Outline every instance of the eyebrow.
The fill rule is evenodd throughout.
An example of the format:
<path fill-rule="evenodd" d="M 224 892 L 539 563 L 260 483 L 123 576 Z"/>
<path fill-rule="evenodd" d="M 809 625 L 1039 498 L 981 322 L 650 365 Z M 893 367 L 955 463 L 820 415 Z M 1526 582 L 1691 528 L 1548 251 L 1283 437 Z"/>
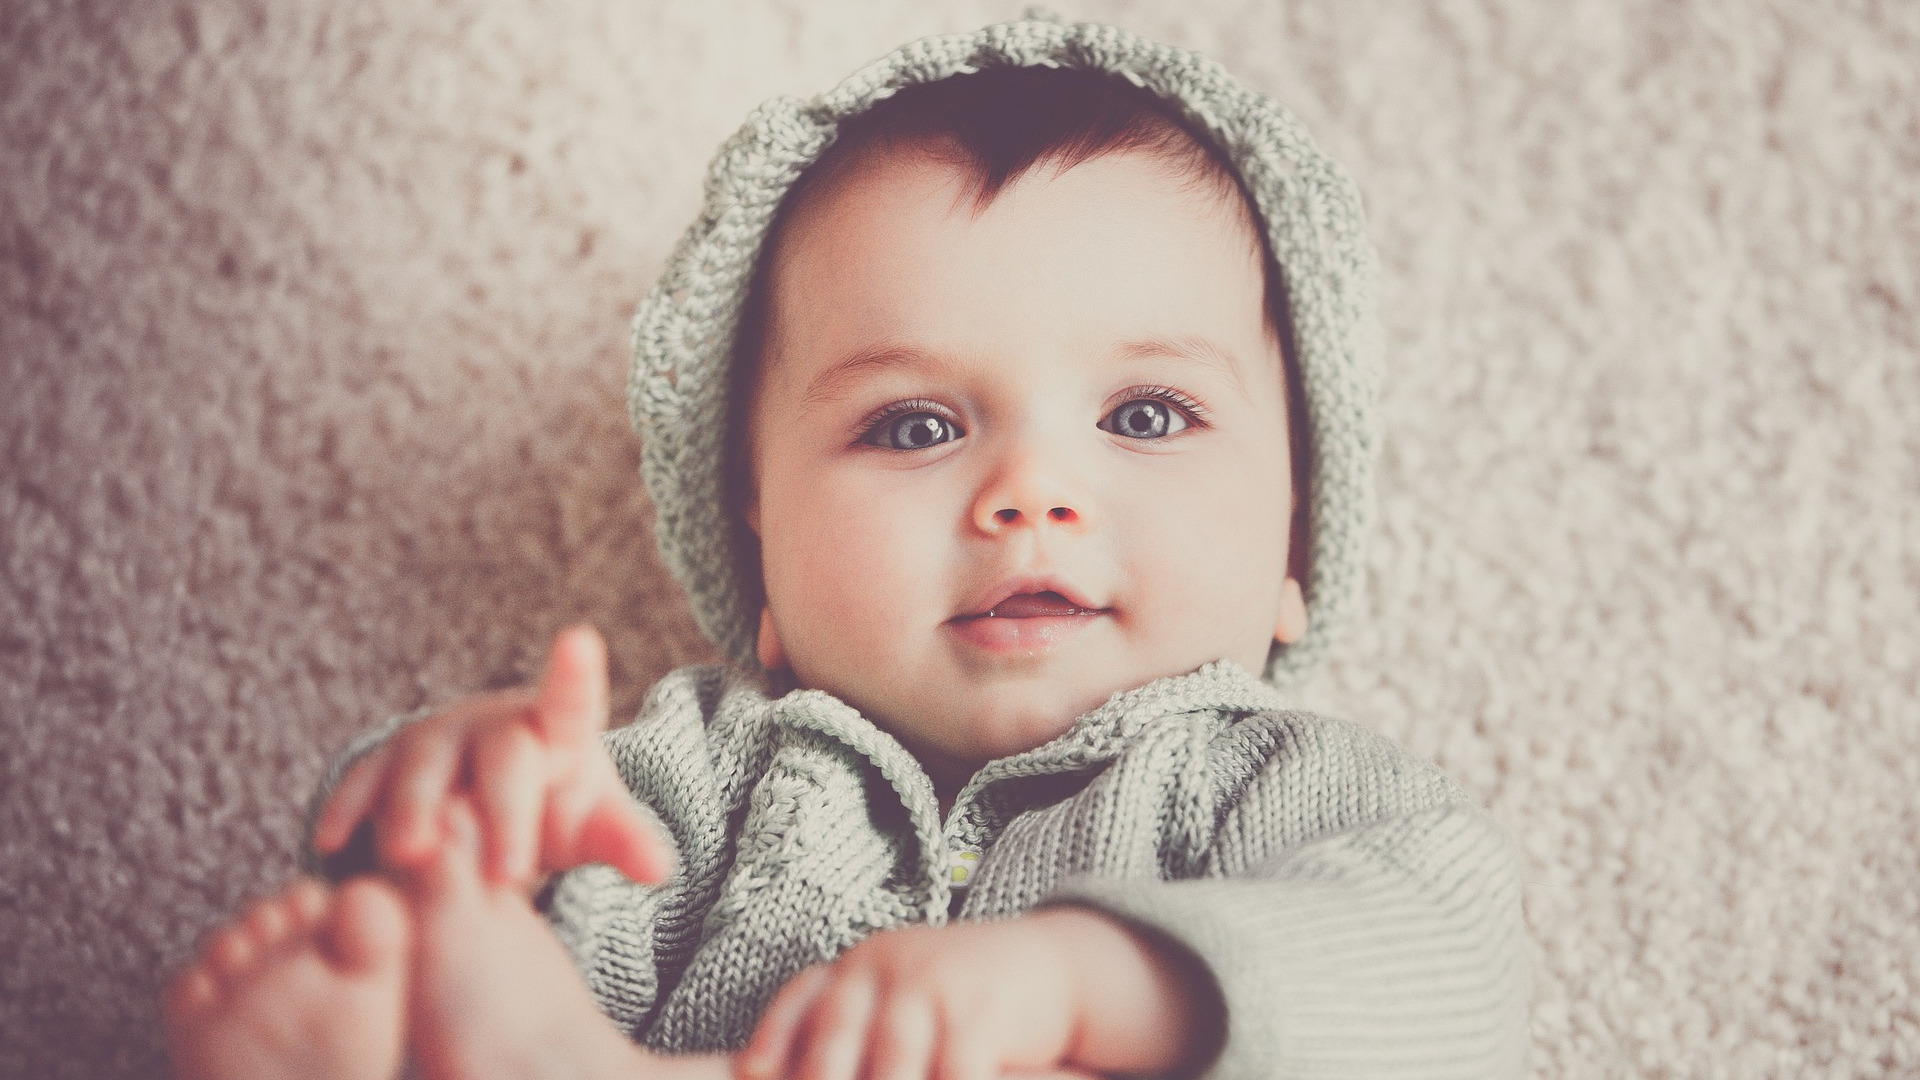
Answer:
<path fill-rule="evenodd" d="M 898 368 L 940 368 L 946 365 L 937 353 L 914 346 L 887 342 L 881 342 L 863 348 L 823 370 L 812 379 L 803 398 L 803 406 L 812 408 L 838 399 L 870 372 Z M 1228 377 L 1240 391 L 1245 392 L 1238 362 L 1230 351 L 1200 334 L 1172 337 L 1150 337 L 1123 342 L 1113 350 L 1116 357 L 1129 360 L 1168 358 L 1193 361 L 1214 369 Z"/>
<path fill-rule="evenodd" d="M 1244 394 L 1246 389 L 1241 376 L 1241 368 L 1232 352 L 1200 334 L 1167 338 L 1155 337 L 1124 342 L 1116 350 L 1117 355 L 1127 359 L 1175 358 L 1194 361 L 1221 372 Z"/>
<path fill-rule="evenodd" d="M 862 349 L 826 368 L 812 379 L 803 398 L 803 405 L 809 408 L 833 401 L 844 395 L 850 385 L 857 382 L 868 372 L 893 368 L 937 368 L 945 365 L 934 352 L 909 345 L 881 342 Z"/>

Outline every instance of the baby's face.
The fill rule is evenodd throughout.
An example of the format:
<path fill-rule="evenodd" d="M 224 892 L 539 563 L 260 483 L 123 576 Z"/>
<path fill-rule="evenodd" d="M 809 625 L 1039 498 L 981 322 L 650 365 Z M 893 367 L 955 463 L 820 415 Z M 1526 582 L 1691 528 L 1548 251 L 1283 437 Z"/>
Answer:
<path fill-rule="evenodd" d="M 762 659 L 791 669 L 800 685 L 833 692 L 901 739 L 948 793 L 985 761 L 1042 745 L 1115 692 L 1226 657 L 1257 674 L 1276 636 L 1289 641 L 1305 628 L 1297 586 L 1286 579 L 1291 487 L 1283 368 L 1263 322 L 1263 275 L 1253 238 L 1222 198 L 1134 151 L 1097 158 L 1059 175 L 1043 162 L 974 218 L 960 172 L 915 153 L 871 152 L 861 168 L 793 215 L 772 267 L 769 346 L 751 419 L 757 492 L 747 514 L 761 541 L 768 612 L 762 626 Z"/>

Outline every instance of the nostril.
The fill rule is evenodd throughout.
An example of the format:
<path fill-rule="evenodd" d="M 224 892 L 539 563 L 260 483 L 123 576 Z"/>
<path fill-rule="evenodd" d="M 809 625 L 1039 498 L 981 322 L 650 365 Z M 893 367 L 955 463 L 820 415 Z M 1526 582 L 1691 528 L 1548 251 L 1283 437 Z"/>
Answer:
<path fill-rule="evenodd" d="M 995 517 L 1003 523 L 1011 524 L 1018 519 L 1020 515 L 1017 509 L 1008 508 L 997 511 Z"/>
<path fill-rule="evenodd" d="M 1053 520 L 1060 521 L 1068 521 L 1076 517 L 1074 512 L 1071 508 L 1063 507 L 1054 507 L 1049 511 L 1049 515 Z"/>

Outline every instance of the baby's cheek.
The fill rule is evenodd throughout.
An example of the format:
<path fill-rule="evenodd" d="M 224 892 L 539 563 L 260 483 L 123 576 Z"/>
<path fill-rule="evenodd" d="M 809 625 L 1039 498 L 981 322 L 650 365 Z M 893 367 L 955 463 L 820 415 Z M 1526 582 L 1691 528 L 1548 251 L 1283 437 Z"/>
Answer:
<path fill-rule="evenodd" d="M 1287 521 L 1279 509 L 1287 496 L 1283 490 L 1259 491 L 1217 474 L 1209 478 L 1193 478 L 1186 490 L 1167 505 L 1175 509 L 1141 517 L 1155 524 L 1135 531 L 1133 543 L 1160 612 L 1186 627 L 1186 632 L 1220 640 L 1208 642 L 1209 651 L 1271 634 L 1286 563 Z"/>
<path fill-rule="evenodd" d="M 950 547 L 931 508 L 891 492 L 874 492 L 852 484 L 816 483 L 812 497 L 796 501 L 793 514 L 781 523 L 780 535 L 764 537 L 770 576 L 785 576 L 788 589 L 774 589 L 776 605 L 787 599 L 786 621 L 805 620 L 808 625 L 794 628 L 802 633 L 884 641 L 932 618 L 936 623 L 952 613 L 937 611 L 938 593 L 945 579 L 939 555 Z"/>

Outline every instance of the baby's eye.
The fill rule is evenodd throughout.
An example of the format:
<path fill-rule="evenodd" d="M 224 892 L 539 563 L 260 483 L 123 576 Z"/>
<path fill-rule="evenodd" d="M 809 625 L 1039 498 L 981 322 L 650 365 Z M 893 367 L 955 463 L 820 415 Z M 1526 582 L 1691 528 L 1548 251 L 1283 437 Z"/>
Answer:
<path fill-rule="evenodd" d="M 960 430 L 947 418 L 931 412 L 913 411 L 884 418 L 870 428 L 862 438 L 862 442 L 888 449 L 899 450 L 914 450 L 923 449 L 953 440 L 961 435 Z"/>
<path fill-rule="evenodd" d="M 1137 398 L 1119 405 L 1097 425 L 1110 432 L 1135 439 L 1158 439 L 1185 429 L 1190 425 L 1186 415 L 1167 402 L 1156 398 Z"/>

